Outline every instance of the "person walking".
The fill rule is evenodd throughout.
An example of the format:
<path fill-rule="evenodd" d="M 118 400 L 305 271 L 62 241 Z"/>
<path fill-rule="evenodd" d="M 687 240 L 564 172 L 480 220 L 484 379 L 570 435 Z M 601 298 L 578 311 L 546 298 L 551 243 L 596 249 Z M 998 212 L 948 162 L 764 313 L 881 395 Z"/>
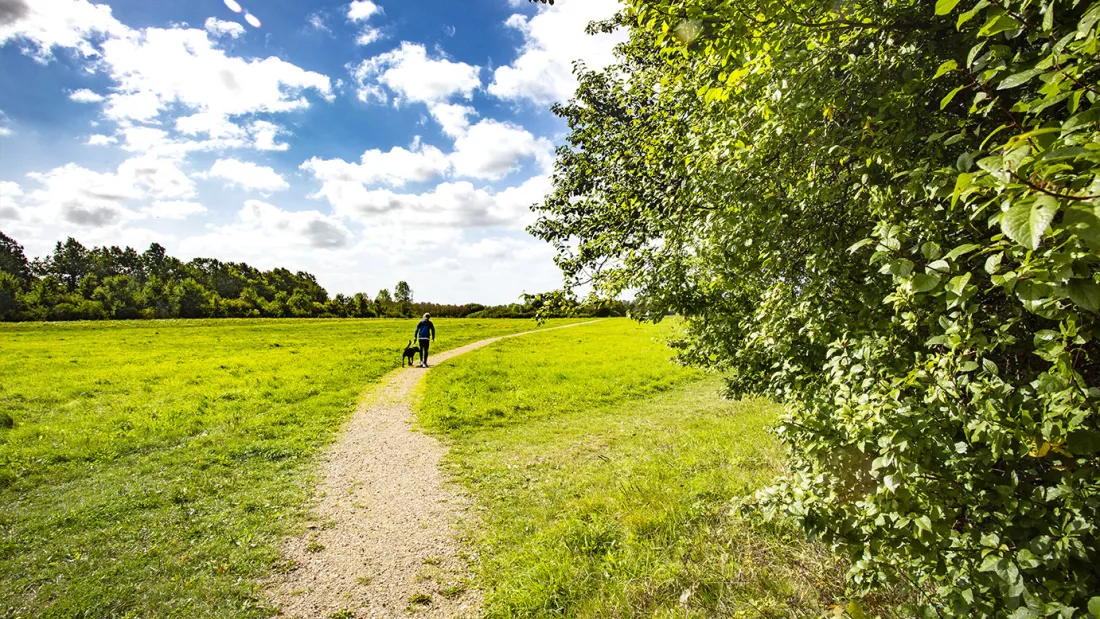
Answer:
<path fill-rule="evenodd" d="M 431 322 L 429 313 L 425 313 L 422 320 L 416 326 L 414 339 L 418 340 L 420 352 L 420 368 L 428 368 L 427 362 L 430 342 L 434 342 L 436 334 L 434 324 Z"/>

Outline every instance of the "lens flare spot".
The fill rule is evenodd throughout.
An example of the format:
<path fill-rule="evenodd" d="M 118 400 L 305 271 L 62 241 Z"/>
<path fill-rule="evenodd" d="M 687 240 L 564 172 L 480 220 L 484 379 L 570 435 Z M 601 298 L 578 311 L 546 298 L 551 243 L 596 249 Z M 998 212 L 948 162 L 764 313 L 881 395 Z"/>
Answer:
<path fill-rule="evenodd" d="M 224 0 L 225 5 L 232 11 L 236 13 L 241 13 L 242 9 L 241 5 L 235 0 Z"/>
<path fill-rule="evenodd" d="M 246 12 L 244 16 L 245 21 L 255 28 L 260 28 L 262 24 L 260 20 L 256 17 L 250 13 Z"/>

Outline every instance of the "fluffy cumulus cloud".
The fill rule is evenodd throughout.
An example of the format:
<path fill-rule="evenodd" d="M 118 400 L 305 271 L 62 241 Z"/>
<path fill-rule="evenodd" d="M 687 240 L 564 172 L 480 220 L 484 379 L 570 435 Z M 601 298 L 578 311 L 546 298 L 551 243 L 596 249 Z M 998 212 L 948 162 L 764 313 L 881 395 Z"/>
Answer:
<path fill-rule="evenodd" d="M 106 41 L 102 44 L 104 62 L 117 85 L 107 99 L 107 115 L 113 118 L 134 121 L 147 121 L 155 119 L 173 104 L 215 117 L 266 112 L 282 112 L 301 109 L 310 106 L 304 91 L 313 91 L 327 98 L 334 96 L 329 78 L 275 57 L 248 60 L 230 56 L 216 46 L 205 31 L 193 29 L 165 29 L 150 28 Z"/>
<path fill-rule="evenodd" d="M 183 220 L 193 215 L 205 213 L 209 210 L 205 206 L 198 202 L 179 200 L 157 200 L 148 206 L 141 209 L 141 214 L 152 218 L 172 220 Z"/>
<path fill-rule="evenodd" d="M 103 96 L 89 89 L 79 89 L 70 93 L 69 98 L 73 101 L 83 103 L 98 103 L 104 100 Z"/>
<path fill-rule="evenodd" d="M 205 21 L 204 26 L 205 30 L 216 36 L 227 36 L 231 38 L 237 38 L 241 36 L 245 33 L 245 28 L 240 24 L 236 22 L 226 21 L 220 20 L 214 17 L 210 17 Z"/>
<path fill-rule="evenodd" d="M 311 106 L 310 95 L 332 101 L 335 96 L 329 77 L 275 57 L 245 59 L 229 55 L 219 47 L 219 39 L 241 37 L 246 30 L 239 23 L 211 18 L 205 21 L 205 29 L 181 27 L 132 29 L 115 20 L 108 6 L 83 0 L 37 0 L 18 10 L 10 10 L 6 21 L 0 19 L 0 46 L 12 41 L 23 43 L 24 52 L 45 63 L 52 59 L 57 49 L 69 48 L 89 59 L 88 71 L 105 73 L 114 83 L 107 93 L 81 89 L 69 93 L 72 100 L 85 103 L 104 103 L 104 115 L 124 127 L 138 123 L 157 122 L 181 109 L 185 112 L 175 122 L 179 132 L 189 135 L 205 134 L 210 138 L 229 140 L 195 149 L 248 147 L 277 150 L 269 128 L 253 133 L 254 140 L 246 140 L 248 132 L 236 124 L 235 117 L 300 110 Z"/>
<path fill-rule="evenodd" d="M 300 166 L 325 184 L 318 196 L 325 197 L 329 194 L 340 194 L 367 185 L 385 185 L 399 187 L 409 182 L 421 182 L 430 180 L 445 173 L 450 166 L 448 157 L 438 148 L 414 142 L 411 149 L 396 147 L 384 152 L 377 149 L 365 150 L 360 159 L 360 163 L 350 163 L 340 159 L 324 160 L 313 157 Z"/>
<path fill-rule="evenodd" d="M 124 36 L 130 31 L 112 15 L 110 7 L 104 4 L 92 4 L 84 0 L 35 0 L 31 1 L 7 0 L 0 14 L 0 46 L 12 40 L 23 40 L 32 44 L 24 50 L 38 61 L 45 63 L 52 59 L 55 48 L 71 48 L 85 57 L 93 57 L 99 55 L 93 41 L 109 37 Z"/>
<path fill-rule="evenodd" d="M 544 168 L 552 164 L 553 143 L 544 138 L 536 138 L 529 132 L 514 124 L 487 119 L 479 122 L 461 133 L 457 138 L 451 158 L 456 175 L 485 179 L 499 179 L 516 170 L 521 160 L 528 157 L 535 157 Z"/>
<path fill-rule="evenodd" d="M 382 86 L 395 94 L 395 105 L 407 102 L 440 103 L 457 95 L 468 99 L 481 84 L 479 67 L 462 62 L 453 61 L 441 56 L 431 57 L 424 46 L 405 41 L 398 48 L 363 61 L 353 69 L 352 74 L 358 86 L 358 97 L 367 102 L 379 99 Z"/>
<path fill-rule="evenodd" d="M 476 111 L 472 106 L 449 103 L 431 103 L 429 107 L 429 112 L 439 125 L 445 135 L 454 138 L 464 133 L 469 126 L 470 122 L 469 117 L 478 115 Z"/>
<path fill-rule="evenodd" d="M 346 226 L 338 220 L 315 211 L 289 211 L 259 200 L 247 200 L 237 215 L 236 220 L 226 225 L 212 228 L 208 233 L 185 241 L 183 247 L 185 252 L 195 254 L 222 254 L 228 246 L 241 257 L 267 256 L 287 250 L 338 249 L 346 247 L 351 243 L 352 235 Z"/>
<path fill-rule="evenodd" d="M 289 189 L 289 183 L 278 173 L 273 168 L 231 158 L 223 158 L 216 161 L 204 175 L 205 177 L 225 180 L 226 186 L 235 186 L 245 190 L 269 193 Z"/>
<path fill-rule="evenodd" d="M 559 0 L 553 6 L 545 5 L 534 16 L 512 15 L 505 24 L 520 33 L 524 42 L 515 61 L 496 69 L 487 90 L 492 95 L 509 100 L 526 100 L 539 104 L 567 100 L 575 91 L 577 83 L 572 73 L 574 61 L 581 60 L 591 69 L 602 69 L 613 62 L 613 49 L 617 43 L 626 40 L 626 32 L 588 36 L 583 33 L 589 22 L 607 19 L 622 8 L 620 0 Z"/>
<path fill-rule="evenodd" d="M 22 218 L 22 210 L 18 204 L 18 200 L 23 194 L 19 184 L 11 181 L 0 181 L 0 221 L 16 221 Z"/>
<path fill-rule="evenodd" d="M 79 227 L 92 228 L 110 226 L 127 220 L 140 219 L 141 215 L 127 205 L 143 199 L 176 199 L 193 197 L 195 193 L 195 183 L 183 172 L 176 161 L 146 156 L 139 156 L 124 161 L 115 172 L 100 173 L 71 163 L 42 173 L 33 172 L 27 175 L 40 186 L 27 193 L 24 202 L 24 209 L 29 210 L 41 220 L 66 222 Z"/>
<path fill-rule="evenodd" d="M 368 23 L 373 16 L 381 14 L 381 8 L 370 0 L 354 0 L 348 7 L 347 17 L 348 21 L 354 23 L 359 29 L 356 39 L 356 43 L 361 46 L 366 46 L 382 38 L 382 30 Z"/>

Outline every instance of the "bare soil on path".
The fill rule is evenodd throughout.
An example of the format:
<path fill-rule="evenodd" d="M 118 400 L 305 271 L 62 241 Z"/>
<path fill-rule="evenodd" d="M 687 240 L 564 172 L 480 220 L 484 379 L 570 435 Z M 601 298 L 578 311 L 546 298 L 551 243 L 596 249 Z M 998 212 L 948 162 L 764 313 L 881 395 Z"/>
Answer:
<path fill-rule="evenodd" d="M 460 489 L 448 483 L 438 467 L 445 450 L 436 439 L 413 429 L 415 387 L 427 370 L 412 366 L 388 374 L 353 416 L 321 461 L 320 483 L 314 497 L 306 534 L 287 541 L 282 554 L 295 569 L 271 582 L 270 593 L 282 616 L 314 619 L 348 610 L 354 617 L 477 617 L 481 599 L 468 577 L 468 561 L 457 538 L 456 525 L 467 516 L 467 501 Z M 428 361 L 435 364 L 504 339 L 552 329 L 544 329 L 483 340 L 436 355 Z M 591 321 L 551 328 L 556 330 L 598 321 Z"/>

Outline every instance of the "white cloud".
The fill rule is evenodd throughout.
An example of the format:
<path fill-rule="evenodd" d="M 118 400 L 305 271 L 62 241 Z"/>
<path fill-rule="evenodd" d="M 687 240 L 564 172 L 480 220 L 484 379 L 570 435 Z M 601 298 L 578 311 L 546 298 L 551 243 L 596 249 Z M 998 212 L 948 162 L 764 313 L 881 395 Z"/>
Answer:
<path fill-rule="evenodd" d="M 193 111 L 223 116 L 265 112 L 282 112 L 306 108 L 310 105 L 303 92 L 312 90 L 327 98 L 334 96 L 329 78 L 274 57 L 248 60 L 227 56 L 223 50 L 217 49 L 205 31 L 193 29 L 166 29 L 148 28 L 141 32 L 131 32 L 126 36 L 107 41 L 102 45 L 104 61 L 117 84 L 115 93 L 108 98 L 108 115 L 116 119 L 149 121 L 173 104 L 179 104 Z"/>
<path fill-rule="evenodd" d="M 69 98 L 73 101 L 83 103 L 96 103 L 104 101 L 104 97 L 103 96 L 88 89 L 79 89 L 70 93 Z"/>
<path fill-rule="evenodd" d="M 307 22 L 310 27 L 315 30 L 325 32 L 331 32 L 329 28 L 326 24 L 323 16 L 319 13 L 312 13 L 307 17 Z"/>
<path fill-rule="evenodd" d="M 253 190 L 267 193 L 289 189 L 289 185 L 283 177 L 276 172 L 273 168 L 231 158 L 225 158 L 216 160 L 204 177 L 225 179 L 227 185 L 237 186 L 246 190 Z"/>
<path fill-rule="evenodd" d="M 344 248 L 350 244 L 352 235 L 345 225 L 338 220 L 315 211 L 289 211 L 259 200 L 247 200 L 238 214 L 237 220 L 227 225 L 214 227 L 207 234 L 187 240 L 184 247 L 192 252 L 212 254 L 223 253 L 226 247 L 231 247 L 237 252 L 251 255 L 280 254 L 288 249 L 327 250 Z"/>
<path fill-rule="evenodd" d="M 0 137 L 7 137 L 13 134 L 13 132 L 9 127 L 1 126 L 0 127 Z"/>
<path fill-rule="evenodd" d="M 350 163 L 340 159 L 324 160 L 314 157 L 302 164 L 301 169 L 311 172 L 315 178 L 324 184 L 316 196 L 325 197 L 329 194 L 340 195 L 362 189 L 364 185 L 382 184 L 399 187 L 411 181 L 424 182 L 443 174 L 451 167 L 447 156 L 435 146 L 423 145 L 416 141 L 410 149 L 395 146 L 386 152 L 376 149 L 367 150 L 362 154 L 359 164 Z"/>
<path fill-rule="evenodd" d="M 469 98 L 475 89 L 480 87 L 479 67 L 462 62 L 455 62 L 443 57 L 431 58 L 423 45 L 406 42 L 402 42 L 399 48 L 364 61 L 352 70 L 352 74 L 359 87 L 358 93 L 360 100 L 369 101 L 378 95 L 377 86 L 383 85 L 398 96 L 395 103 L 412 102 L 432 103 L 445 101 L 456 95 Z"/>
<path fill-rule="evenodd" d="M 475 124 L 457 138 L 451 158 L 455 173 L 460 176 L 489 179 L 499 179 L 516 170 L 520 160 L 526 157 L 536 157 L 545 168 L 552 163 L 553 144 L 545 138 L 537 138 L 521 127 L 508 123 L 487 119 Z"/>
<path fill-rule="evenodd" d="M 454 138 L 464 133 L 469 126 L 469 116 L 476 116 L 477 112 L 473 107 L 459 104 L 441 103 L 431 103 L 428 107 L 432 116 L 440 125 L 444 134 Z"/>
<path fill-rule="evenodd" d="M 558 0 L 554 6 L 542 5 L 537 15 L 529 17 L 519 14 L 512 15 L 505 23 L 521 33 L 524 39 L 518 58 L 509 65 L 498 67 L 487 90 L 492 95 L 509 100 L 528 100 L 537 104 L 568 100 L 576 90 L 577 83 L 572 73 L 574 60 L 582 60 L 589 69 L 601 69 L 614 62 L 613 49 L 618 42 L 626 41 L 626 31 L 589 36 L 584 33 L 588 22 L 610 18 L 623 6 L 619 0 Z"/>
<path fill-rule="evenodd" d="M 382 8 L 369 0 L 354 0 L 348 7 L 347 17 L 349 22 L 356 23 L 360 28 L 356 38 L 357 45 L 366 46 L 382 38 L 382 33 L 380 29 L 369 24 L 369 20 L 374 16 L 382 13 Z"/>
<path fill-rule="evenodd" d="M 163 200 L 159 200 L 142 209 L 141 213 L 151 218 L 167 219 L 172 220 L 183 220 L 190 216 L 207 212 L 208 210 L 205 206 L 199 203 L 190 201 L 173 200 L 167 201 Z"/>
<path fill-rule="evenodd" d="M 175 124 L 176 131 L 188 135 L 197 135 L 203 132 L 211 138 L 243 139 L 246 132 L 238 125 L 230 121 L 226 115 L 214 112 L 201 112 L 186 116 L 176 117 Z"/>
<path fill-rule="evenodd" d="M 355 22 L 367 20 L 374 15 L 381 13 L 381 8 L 369 0 L 356 0 L 351 2 L 348 8 L 348 19 Z"/>
<path fill-rule="evenodd" d="M 283 127 L 267 121 L 255 121 L 250 125 L 249 130 L 253 138 L 253 147 L 258 150 L 269 151 L 285 151 L 289 149 L 289 144 L 276 142 L 277 136 L 289 133 Z"/>
<path fill-rule="evenodd" d="M 104 4 L 92 4 L 84 0 L 34 0 L 20 4 L 25 10 L 11 22 L 0 26 L 0 46 L 12 40 L 25 40 L 33 45 L 22 50 L 40 62 L 47 62 L 52 58 L 54 47 L 74 49 L 87 58 L 99 55 L 92 42 L 96 38 L 124 36 L 130 30 L 112 16 L 110 7 Z"/>
<path fill-rule="evenodd" d="M 193 114 L 208 114 L 214 119 L 244 114 L 284 112 L 310 107 L 306 94 L 311 91 L 330 101 L 335 97 L 328 77 L 299 67 L 276 57 L 245 59 L 228 55 L 215 45 L 217 36 L 239 36 L 244 30 L 240 24 L 210 18 L 206 23 L 207 30 L 180 27 L 132 29 L 118 22 L 107 5 L 96 5 L 84 0 L 37 0 L 28 4 L 24 15 L 0 28 L 0 46 L 12 40 L 28 43 L 24 51 L 44 63 L 52 57 L 54 48 L 70 48 L 96 61 L 86 67 L 89 72 L 103 71 L 116 82 L 106 98 L 105 114 L 110 119 L 127 122 L 152 122 L 177 104 Z M 101 95 L 82 89 L 71 94 L 74 100 L 85 102 L 103 101 Z"/>
<path fill-rule="evenodd" d="M 361 220 L 377 226 L 407 226 L 412 229 L 429 228 L 442 228 L 450 230 L 471 227 L 500 226 L 516 223 L 521 214 L 515 204 L 517 188 L 512 188 L 499 192 L 487 187 L 478 188 L 466 181 L 441 183 L 431 190 L 423 193 L 398 193 L 387 189 L 367 190 L 360 185 L 355 191 L 320 193 L 310 197 L 325 197 L 337 215 Z"/>
<path fill-rule="evenodd" d="M 141 156 L 125 160 L 115 172 L 99 173 L 71 163 L 43 173 L 33 172 L 26 175 L 40 184 L 40 188 L 28 193 L 26 201 L 42 221 L 57 221 L 84 227 L 102 227 L 117 224 L 125 220 L 139 218 L 138 214 L 126 207 L 123 203 L 145 198 L 186 198 L 194 195 L 194 183 L 182 172 L 175 161 L 146 156 Z"/>
<path fill-rule="evenodd" d="M 205 30 L 215 36 L 228 36 L 232 38 L 237 38 L 241 36 L 245 33 L 244 27 L 236 22 L 220 20 L 214 17 L 209 17 L 204 24 Z"/>
<path fill-rule="evenodd" d="M 88 139 L 86 143 L 87 145 L 100 146 L 117 143 L 118 141 L 116 137 L 99 134 L 93 134 Z"/>
<path fill-rule="evenodd" d="M 0 221 L 16 221 L 22 218 L 22 210 L 15 199 L 24 195 L 18 183 L 10 181 L 0 181 Z"/>

